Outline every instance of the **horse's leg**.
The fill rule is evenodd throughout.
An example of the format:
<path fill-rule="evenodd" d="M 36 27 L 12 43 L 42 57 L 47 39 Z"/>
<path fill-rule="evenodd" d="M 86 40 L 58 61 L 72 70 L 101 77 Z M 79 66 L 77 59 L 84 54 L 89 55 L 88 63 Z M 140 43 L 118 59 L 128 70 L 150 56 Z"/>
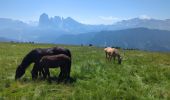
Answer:
<path fill-rule="evenodd" d="M 63 75 L 64 82 L 68 81 L 67 80 L 68 73 L 68 69 L 67 66 L 68 68 L 67 64 L 63 65 L 64 68 Z"/>
<path fill-rule="evenodd" d="M 43 66 L 44 75 L 44 79 L 46 79 L 47 78 L 48 70 L 44 67 Z"/>
<path fill-rule="evenodd" d="M 43 74 L 44 77 L 43 65 L 40 65 L 40 63 L 38 63 L 38 68 L 39 76 L 40 78 Z"/>
<path fill-rule="evenodd" d="M 108 55 L 108 61 L 110 61 L 110 55 Z"/>
<path fill-rule="evenodd" d="M 63 77 L 65 82 L 67 82 L 69 80 L 70 68 L 69 64 L 68 63 L 64 65 L 63 64 L 64 70 L 64 75 L 63 73 L 64 76 Z"/>
<path fill-rule="evenodd" d="M 43 79 L 47 78 L 46 77 L 45 70 L 45 66 L 44 62 L 40 62 L 39 64 L 38 62 L 39 70 L 39 76 L 43 75 Z"/>
<path fill-rule="evenodd" d="M 62 74 L 62 68 L 60 66 L 60 72 L 58 78 L 61 78 Z"/>
<path fill-rule="evenodd" d="M 107 52 L 105 52 L 106 58 L 107 60 L 108 56 L 107 58 Z"/>
<path fill-rule="evenodd" d="M 114 63 L 116 58 L 115 55 L 113 55 Z"/>
<path fill-rule="evenodd" d="M 58 77 L 58 81 L 59 81 L 63 80 L 64 68 L 63 66 L 60 66 L 60 73 Z"/>
<path fill-rule="evenodd" d="M 39 77 L 42 77 L 42 74 L 44 78 L 44 71 L 42 66 L 39 66 L 39 71 L 38 69 L 39 74 Z"/>
<path fill-rule="evenodd" d="M 42 76 L 41 73 L 43 73 L 39 70 L 38 72 L 38 76 L 41 77 Z"/>
<path fill-rule="evenodd" d="M 71 66 L 71 64 L 69 64 L 68 67 L 68 78 L 70 78 Z"/>
<path fill-rule="evenodd" d="M 33 81 L 34 80 L 37 79 L 38 75 L 38 65 L 36 64 L 35 63 L 31 72 L 32 76 Z"/>
<path fill-rule="evenodd" d="M 120 55 L 117 55 L 118 60 L 118 64 L 121 64 L 122 60 Z"/>
<path fill-rule="evenodd" d="M 68 70 L 67 68 L 67 81 L 71 80 L 70 79 L 71 66 L 71 64 L 70 62 L 67 66 Z"/>
<path fill-rule="evenodd" d="M 38 68 L 38 77 L 41 77 L 43 73 L 42 70 L 42 68 Z"/>
<path fill-rule="evenodd" d="M 109 56 L 109 60 L 110 62 L 112 58 L 110 54 Z"/>
<path fill-rule="evenodd" d="M 46 79 L 47 74 L 46 73 L 44 67 L 43 67 L 40 69 L 42 74 L 43 74 L 43 79 Z"/>
<path fill-rule="evenodd" d="M 49 68 L 46 68 L 47 72 L 48 78 L 50 78 L 50 75 Z"/>
<path fill-rule="evenodd" d="M 112 59 L 112 53 L 110 56 L 110 62 Z"/>
<path fill-rule="evenodd" d="M 117 58 L 118 61 L 118 56 L 115 52 L 114 57 L 114 62 Z"/>
<path fill-rule="evenodd" d="M 51 84 L 51 79 L 49 69 L 48 67 L 50 66 L 45 66 L 45 69 L 46 73 L 45 71 L 47 78 L 47 79 Z"/>

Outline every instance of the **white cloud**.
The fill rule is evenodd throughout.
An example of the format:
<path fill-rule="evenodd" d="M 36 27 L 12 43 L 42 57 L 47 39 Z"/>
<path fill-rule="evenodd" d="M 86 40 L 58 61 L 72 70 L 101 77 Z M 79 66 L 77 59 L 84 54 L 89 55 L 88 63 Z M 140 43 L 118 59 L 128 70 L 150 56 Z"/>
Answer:
<path fill-rule="evenodd" d="M 142 19 L 151 19 L 151 17 L 147 15 L 140 15 L 139 18 Z"/>
<path fill-rule="evenodd" d="M 119 21 L 121 21 L 121 19 L 117 17 L 109 16 L 99 16 L 95 17 L 82 20 L 80 20 L 78 21 L 84 24 L 98 25 L 100 24 L 109 25 L 113 24 Z"/>
<path fill-rule="evenodd" d="M 111 16 L 99 16 L 100 19 L 108 21 L 115 21 L 120 20 L 120 18 Z"/>
<path fill-rule="evenodd" d="M 112 16 L 98 16 L 99 20 L 101 20 L 101 22 L 103 22 L 105 24 L 112 24 L 117 22 L 121 20 L 120 18 Z"/>
<path fill-rule="evenodd" d="M 121 17 L 107 16 L 98 16 L 96 17 L 90 18 L 82 20 L 79 20 L 79 22 L 86 24 L 98 25 L 101 24 L 107 25 L 116 24 L 114 23 L 119 22 L 123 20 L 129 20 L 137 17 L 125 17 L 127 18 L 123 17 L 125 18 Z M 141 15 L 139 15 L 138 18 L 143 19 L 151 19 L 153 18 L 145 14 Z"/>

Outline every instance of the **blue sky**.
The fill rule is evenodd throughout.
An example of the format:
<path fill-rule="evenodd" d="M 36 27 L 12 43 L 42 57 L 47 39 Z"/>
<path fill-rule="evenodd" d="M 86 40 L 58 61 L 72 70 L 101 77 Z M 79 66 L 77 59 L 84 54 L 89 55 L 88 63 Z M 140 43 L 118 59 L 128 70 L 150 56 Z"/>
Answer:
<path fill-rule="evenodd" d="M 167 19 L 170 19 L 170 0 L 0 0 L 0 18 L 9 18 L 21 20 L 26 22 L 33 21 L 37 21 L 41 13 L 46 13 L 51 17 L 56 16 L 71 17 L 80 22 L 90 24 L 111 24 L 118 21 L 125 19 L 133 18 L 137 17 L 146 18 Z"/>

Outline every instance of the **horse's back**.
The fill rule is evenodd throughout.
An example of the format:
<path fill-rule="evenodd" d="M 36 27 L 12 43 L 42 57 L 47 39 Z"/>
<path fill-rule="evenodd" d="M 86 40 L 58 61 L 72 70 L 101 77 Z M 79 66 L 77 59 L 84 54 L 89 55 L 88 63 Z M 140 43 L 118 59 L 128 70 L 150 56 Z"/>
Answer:
<path fill-rule="evenodd" d="M 41 65 L 45 65 L 47 67 L 52 67 L 50 68 L 54 67 L 61 66 L 69 65 L 70 67 L 71 63 L 71 58 L 68 56 L 64 54 L 57 54 L 59 55 L 55 55 L 43 56 L 40 62 Z"/>
<path fill-rule="evenodd" d="M 54 54 L 57 54 L 55 55 L 60 54 L 64 54 L 70 57 L 71 59 L 71 54 L 70 50 L 65 48 L 59 47 L 54 47 L 53 50 Z"/>
<path fill-rule="evenodd" d="M 53 55 L 43 56 L 41 60 L 45 60 L 54 61 L 70 61 L 72 59 L 70 57 L 64 54 L 60 54 L 56 55 Z"/>

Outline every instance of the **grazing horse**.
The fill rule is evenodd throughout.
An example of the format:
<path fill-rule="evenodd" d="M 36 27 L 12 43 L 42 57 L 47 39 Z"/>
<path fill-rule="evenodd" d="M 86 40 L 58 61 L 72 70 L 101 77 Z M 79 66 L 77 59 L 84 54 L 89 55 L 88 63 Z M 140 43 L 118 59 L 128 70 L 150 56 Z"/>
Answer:
<path fill-rule="evenodd" d="M 63 54 L 58 54 L 60 55 L 45 56 L 44 55 L 40 61 L 40 66 L 44 75 L 43 74 L 44 78 L 45 79 L 48 75 L 48 79 L 50 79 L 50 75 L 49 68 L 53 68 L 60 67 L 60 72 L 59 77 L 58 75 L 59 81 L 60 81 L 64 79 L 66 80 L 70 79 L 71 62 L 71 58 Z"/>
<path fill-rule="evenodd" d="M 51 48 L 43 48 L 45 49 L 40 48 L 34 49 L 29 52 L 23 59 L 20 65 L 17 67 L 16 72 L 15 79 L 18 79 L 23 76 L 27 67 L 32 63 L 34 63 L 34 64 L 33 68 L 31 72 L 32 76 L 32 79 L 36 79 L 38 76 L 38 72 L 41 73 L 39 65 L 40 60 L 43 56 L 50 55 L 64 54 L 70 57 L 71 59 L 71 53 L 69 49 L 67 49 L 60 47 L 55 47 Z"/>
<path fill-rule="evenodd" d="M 117 56 L 118 62 L 120 65 L 122 61 L 122 58 L 119 53 L 118 50 L 119 49 L 108 47 L 104 49 L 106 56 L 106 60 L 107 58 L 110 62 L 113 57 L 115 61 L 116 58 Z"/>
<path fill-rule="evenodd" d="M 104 49 L 106 55 L 106 59 L 110 60 L 113 52 L 113 49 L 110 47 L 108 47 Z"/>

